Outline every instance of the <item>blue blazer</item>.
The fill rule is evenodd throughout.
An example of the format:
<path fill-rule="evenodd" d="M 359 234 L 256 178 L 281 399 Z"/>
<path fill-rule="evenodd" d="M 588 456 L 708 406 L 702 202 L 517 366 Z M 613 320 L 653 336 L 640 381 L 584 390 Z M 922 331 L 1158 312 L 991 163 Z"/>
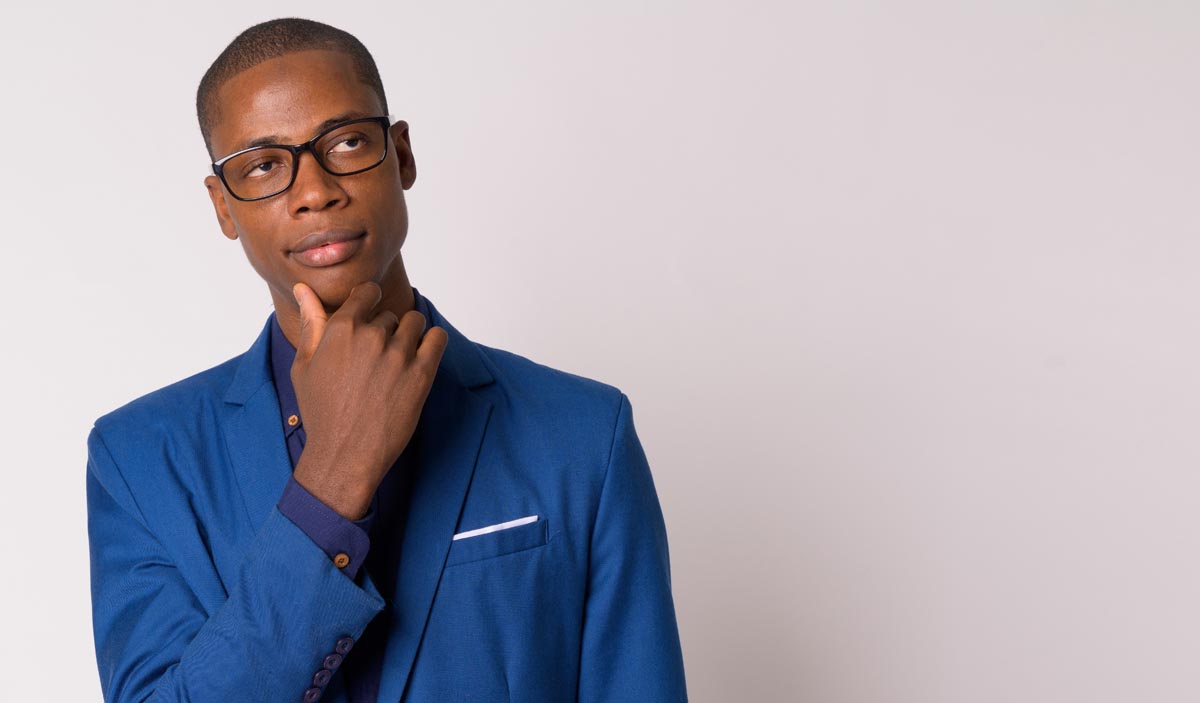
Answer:
<path fill-rule="evenodd" d="M 616 387 L 537 364 L 519 355 L 471 342 L 429 304 L 433 323 L 448 332 L 448 343 L 417 427 L 421 446 L 393 589 L 384 595 L 367 573 L 353 580 L 275 506 L 291 473 L 268 356 L 270 318 L 246 353 L 139 398 L 98 418 L 87 439 L 87 498 L 93 622 L 97 661 L 106 702 L 163 702 L 302 701 L 331 653 L 344 651 L 389 601 L 395 609 L 386 644 L 379 701 L 515 701 L 519 702 L 686 701 L 685 678 L 672 596 L 666 530 L 647 460 L 636 433 L 629 398 Z M 346 703 L 345 679 L 333 671 L 320 700 Z M 537 515 L 525 524 L 454 540 L 456 534 Z"/>

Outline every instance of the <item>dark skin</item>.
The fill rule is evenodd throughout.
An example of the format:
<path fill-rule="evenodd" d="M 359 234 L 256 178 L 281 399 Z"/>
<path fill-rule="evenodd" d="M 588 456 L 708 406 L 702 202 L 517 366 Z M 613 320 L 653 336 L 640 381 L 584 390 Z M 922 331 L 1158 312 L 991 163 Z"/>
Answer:
<path fill-rule="evenodd" d="M 223 234 L 240 241 L 251 265 L 266 282 L 284 335 L 298 350 L 291 374 L 308 440 L 292 475 L 307 490 L 349 520 L 363 517 L 379 484 L 412 437 L 447 342 L 445 330 L 434 326 L 427 333 L 400 255 L 409 225 L 404 194 L 417 178 L 406 122 L 401 121 L 390 127 L 390 153 L 377 168 L 349 176 L 331 176 L 307 153 L 300 156 L 294 185 L 283 193 L 260 201 L 242 202 L 230 196 L 216 175 L 204 179 Z M 218 89 L 219 116 L 211 134 L 211 147 L 218 158 L 246 147 L 251 140 L 273 135 L 276 143 L 297 144 L 315 136 L 322 121 L 339 116 L 363 117 L 384 114 L 374 90 L 357 80 L 350 57 L 339 52 L 316 50 L 291 53 L 262 63 L 231 78 Z M 293 248 L 306 234 L 344 226 L 365 233 L 356 251 L 346 260 L 323 268 L 303 264 Z"/>

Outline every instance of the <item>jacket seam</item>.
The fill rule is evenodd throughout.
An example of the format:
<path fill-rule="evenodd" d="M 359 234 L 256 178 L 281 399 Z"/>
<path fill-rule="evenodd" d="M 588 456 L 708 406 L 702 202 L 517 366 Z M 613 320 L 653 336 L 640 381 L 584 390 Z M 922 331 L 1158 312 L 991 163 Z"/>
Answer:
<path fill-rule="evenodd" d="M 602 500 L 607 483 L 607 479 L 611 471 L 612 461 L 620 423 L 620 419 L 624 410 L 626 396 L 622 391 L 619 395 L 618 406 L 618 411 L 614 420 L 612 430 L 612 435 L 605 467 L 605 472 L 601 482 L 600 490 L 595 509 L 593 513 L 591 534 L 589 534 L 589 546 L 591 541 L 591 537 L 594 533 L 596 524 L 599 514 L 600 504 Z"/>
<path fill-rule="evenodd" d="M 128 509 L 123 509 L 138 521 L 141 526 L 160 548 L 164 546 L 150 527 L 144 513 L 134 492 L 119 466 L 101 431 L 98 427 L 94 427 L 96 435 L 113 470 L 116 479 L 118 479 L 129 497 L 135 512 L 131 513 Z M 111 489 L 100 481 L 105 490 L 112 494 Z M 98 472 L 96 478 L 100 478 Z M 120 501 L 116 501 L 119 506 Z"/>

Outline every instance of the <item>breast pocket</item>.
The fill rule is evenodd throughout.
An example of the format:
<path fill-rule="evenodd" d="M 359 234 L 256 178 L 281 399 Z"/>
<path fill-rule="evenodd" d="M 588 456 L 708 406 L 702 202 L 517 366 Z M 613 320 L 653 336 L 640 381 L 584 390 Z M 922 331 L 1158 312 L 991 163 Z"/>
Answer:
<path fill-rule="evenodd" d="M 455 535 L 447 558 L 446 567 L 487 559 L 536 548 L 546 544 L 548 537 L 548 519 L 543 516 L 529 516 L 535 518 L 531 521 L 526 518 L 476 529 Z"/>

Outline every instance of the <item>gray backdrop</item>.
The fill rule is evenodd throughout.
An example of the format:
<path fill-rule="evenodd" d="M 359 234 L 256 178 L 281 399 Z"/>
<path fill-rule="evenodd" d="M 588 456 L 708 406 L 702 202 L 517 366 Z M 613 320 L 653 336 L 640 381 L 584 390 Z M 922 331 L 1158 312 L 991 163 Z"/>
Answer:
<path fill-rule="evenodd" d="M 629 394 L 665 512 L 689 689 L 694 701 L 947 702 L 1196 700 L 1200 610 L 1197 414 L 1200 408 L 1197 92 L 1200 5 L 1193 2 L 993 2 L 982 3 L 486 2 L 364 4 L 223 2 L 9 7 L 0 26 L 4 302 L 0 605 L 5 700 L 100 700 L 91 636 L 84 493 L 85 439 L 93 419 L 122 403 L 245 351 L 272 308 L 240 245 L 222 237 L 201 183 L 208 164 L 193 113 L 194 88 L 209 62 L 245 26 L 280 14 L 328 21 L 358 35 L 376 56 L 395 114 L 409 122 L 418 171 L 405 256 L 412 282 L 472 339 L 616 385 Z"/>

